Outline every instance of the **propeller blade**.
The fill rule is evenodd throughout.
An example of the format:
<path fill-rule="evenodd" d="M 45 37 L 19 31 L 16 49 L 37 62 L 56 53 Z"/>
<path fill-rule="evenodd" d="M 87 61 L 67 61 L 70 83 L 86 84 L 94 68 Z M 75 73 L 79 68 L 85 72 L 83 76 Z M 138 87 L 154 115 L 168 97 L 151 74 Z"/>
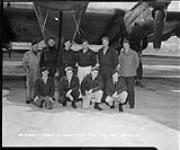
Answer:
<path fill-rule="evenodd" d="M 164 11 L 162 10 L 156 10 L 155 14 L 154 23 L 154 37 L 153 46 L 154 48 L 158 48 L 158 50 L 161 46 L 162 37 L 164 22 Z"/>

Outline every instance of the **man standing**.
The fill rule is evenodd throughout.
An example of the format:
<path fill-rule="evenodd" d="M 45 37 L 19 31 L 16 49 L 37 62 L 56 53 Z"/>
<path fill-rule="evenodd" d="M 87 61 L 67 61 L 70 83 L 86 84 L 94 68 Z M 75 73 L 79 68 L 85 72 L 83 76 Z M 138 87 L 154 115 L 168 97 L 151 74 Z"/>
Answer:
<path fill-rule="evenodd" d="M 45 66 L 47 66 L 49 69 L 49 75 L 50 77 L 54 77 L 56 72 L 57 55 L 58 54 L 57 50 L 55 46 L 55 38 L 53 37 L 49 37 L 47 41 L 47 47 L 44 48 L 42 54 L 40 62 L 40 67 Z"/>
<path fill-rule="evenodd" d="M 45 107 L 48 109 L 52 109 L 53 107 L 53 98 L 55 91 L 54 79 L 50 77 L 48 77 L 49 72 L 49 68 L 44 66 L 44 67 L 41 68 L 42 77 L 36 80 L 35 87 L 35 98 L 33 102 L 34 102 L 34 104 L 40 108 L 44 107 L 43 106 L 44 101 L 45 103 Z"/>
<path fill-rule="evenodd" d="M 128 104 L 129 102 L 130 108 L 134 108 L 135 102 L 135 95 L 134 86 L 135 82 L 136 70 L 139 64 L 139 59 L 137 53 L 131 49 L 131 43 L 128 42 L 124 43 L 124 51 L 122 51 L 119 57 L 118 62 L 119 60 L 120 73 L 122 77 L 124 77 L 126 83 L 128 95 L 127 100 Z"/>
<path fill-rule="evenodd" d="M 103 47 L 99 50 L 98 54 L 98 58 L 100 67 L 100 73 L 102 77 L 103 81 L 104 89 L 106 86 L 106 82 L 110 79 L 111 79 L 113 71 L 114 70 L 115 70 L 118 64 L 118 56 L 117 52 L 109 47 L 109 37 L 103 37 L 102 40 Z M 104 92 L 103 99 L 102 99 L 104 102 L 106 95 L 105 95 L 106 93 Z M 104 90 L 105 92 L 105 89 Z"/>
<path fill-rule="evenodd" d="M 73 108 L 77 108 L 76 104 L 74 104 L 78 101 L 79 93 L 80 95 L 79 89 L 80 85 L 79 84 L 79 80 L 77 76 L 73 75 L 73 68 L 69 66 L 65 68 L 66 76 L 62 77 L 59 84 L 59 99 L 58 101 L 64 105 L 62 106 L 66 106 L 67 102 L 67 101 L 71 101 L 72 102 L 72 106 Z"/>
<path fill-rule="evenodd" d="M 40 57 L 40 53 L 37 52 L 38 48 L 38 44 L 37 41 L 33 41 L 31 42 L 32 46 L 30 50 L 31 51 L 29 51 L 25 53 L 22 62 L 23 60 L 23 66 L 26 72 L 26 103 L 29 104 L 34 98 L 34 91 L 35 81 L 39 78 L 40 74 L 39 65 Z"/>
<path fill-rule="evenodd" d="M 99 103 L 101 103 L 101 99 L 103 94 L 102 88 L 103 90 L 103 85 L 102 78 L 98 73 L 99 68 L 98 67 L 94 67 L 91 69 L 91 73 L 86 76 L 83 80 L 81 84 L 81 90 L 83 101 L 83 108 L 88 108 L 92 102 L 93 105 L 94 103 L 94 108 L 101 111 L 102 109 L 103 108 L 99 107 Z"/>
<path fill-rule="evenodd" d="M 65 74 L 65 69 L 67 66 L 71 66 L 73 69 L 74 71 L 75 69 L 75 62 L 76 64 L 75 60 L 76 62 L 75 56 L 76 58 L 75 54 L 71 48 L 72 44 L 70 40 L 69 40 L 64 43 L 64 47 L 62 51 L 58 57 L 58 58 L 57 62 L 58 60 L 59 73 L 59 77 L 62 78 Z"/>
<path fill-rule="evenodd" d="M 114 107 L 117 103 L 119 106 L 119 111 L 122 112 L 123 112 L 123 111 L 122 105 L 126 102 L 127 94 L 126 89 L 126 85 L 124 79 L 125 78 L 120 77 L 117 71 L 114 71 L 113 76 L 112 74 L 112 79 L 109 79 L 107 83 L 106 90 L 107 98 L 106 96 L 106 101 L 110 106 L 110 108 L 114 108 Z"/>
<path fill-rule="evenodd" d="M 82 49 L 78 51 L 77 57 L 77 61 L 75 62 L 77 62 L 76 66 L 78 67 L 78 71 L 77 75 L 79 79 L 80 83 L 80 85 L 82 81 L 85 76 L 90 73 L 92 67 L 95 66 L 96 62 L 96 55 L 94 51 L 93 53 L 93 51 L 89 49 L 89 44 L 87 40 L 84 40 L 82 44 L 83 46 L 83 48 Z"/>

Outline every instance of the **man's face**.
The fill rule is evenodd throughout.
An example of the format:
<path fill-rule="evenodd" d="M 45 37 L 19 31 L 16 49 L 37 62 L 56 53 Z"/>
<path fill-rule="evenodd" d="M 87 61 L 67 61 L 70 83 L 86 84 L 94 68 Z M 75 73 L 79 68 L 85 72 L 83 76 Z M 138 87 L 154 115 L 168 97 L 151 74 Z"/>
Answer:
<path fill-rule="evenodd" d="M 124 47 L 126 51 L 127 50 L 129 49 L 129 43 L 125 42 L 127 43 L 124 43 Z"/>
<path fill-rule="evenodd" d="M 73 74 L 73 72 L 71 71 L 66 71 L 66 74 L 67 78 L 71 78 Z"/>
<path fill-rule="evenodd" d="M 34 44 L 33 46 L 32 44 L 32 50 L 35 52 L 37 52 L 38 48 L 38 44 Z"/>
<path fill-rule="evenodd" d="M 46 70 L 42 72 L 43 77 L 47 77 L 49 73 L 49 72 L 50 71 Z"/>
<path fill-rule="evenodd" d="M 51 47 L 52 47 L 56 44 L 55 43 L 54 39 L 49 39 L 48 41 L 48 45 Z"/>
<path fill-rule="evenodd" d="M 105 46 L 105 47 L 109 45 L 109 41 L 107 39 L 103 39 L 102 42 L 103 46 Z"/>
<path fill-rule="evenodd" d="M 71 43 L 69 41 L 64 44 L 65 45 L 65 49 L 68 50 L 71 48 Z"/>
<path fill-rule="evenodd" d="M 89 45 L 87 41 L 85 41 L 82 43 L 83 49 L 88 49 L 89 47 Z"/>
<path fill-rule="evenodd" d="M 98 70 L 93 70 L 92 72 L 91 70 L 92 77 L 95 78 L 98 76 Z"/>

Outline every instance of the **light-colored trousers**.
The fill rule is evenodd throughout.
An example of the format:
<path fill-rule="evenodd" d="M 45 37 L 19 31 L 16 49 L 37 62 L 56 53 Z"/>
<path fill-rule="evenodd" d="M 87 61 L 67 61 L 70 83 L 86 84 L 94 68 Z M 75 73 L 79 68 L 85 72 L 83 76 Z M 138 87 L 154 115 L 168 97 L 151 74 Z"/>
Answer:
<path fill-rule="evenodd" d="M 36 106 L 40 107 L 43 106 L 44 101 L 45 103 L 45 107 L 48 109 L 52 109 L 53 107 L 53 103 L 54 103 L 51 97 L 47 96 L 45 97 L 42 96 L 38 97 L 38 99 L 34 99 L 34 104 L 35 102 Z"/>
<path fill-rule="evenodd" d="M 117 95 L 117 98 L 113 98 L 113 97 L 109 95 L 108 95 L 105 100 L 111 107 L 113 104 L 114 101 L 116 106 L 117 105 L 120 103 L 121 103 L 121 104 L 126 102 L 127 95 L 128 95 L 126 91 L 124 91 L 122 92 L 121 93 Z"/>
<path fill-rule="evenodd" d="M 78 66 L 78 70 L 77 75 L 79 79 L 80 85 L 85 76 L 91 72 L 91 66 L 84 67 Z"/>
<path fill-rule="evenodd" d="M 34 89 L 36 80 L 39 78 L 39 73 L 34 69 L 36 71 L 34 71 L 31 69 L 30 71 L 26 73 L 26 100 L 30 100 L 34 99 Z"/>
<path fill-rule="evenodd" d="M 86 94 L 85 96 L 82 96 L 83 102 L 82 103 L 82 107 L 85 108 L 89 108 L 90 106 L 90 101 L 93 103 L 101 103 L 101 99 L 103 94 L 103 91 L 101 90 L 99 90 L 90 94 Z"/>

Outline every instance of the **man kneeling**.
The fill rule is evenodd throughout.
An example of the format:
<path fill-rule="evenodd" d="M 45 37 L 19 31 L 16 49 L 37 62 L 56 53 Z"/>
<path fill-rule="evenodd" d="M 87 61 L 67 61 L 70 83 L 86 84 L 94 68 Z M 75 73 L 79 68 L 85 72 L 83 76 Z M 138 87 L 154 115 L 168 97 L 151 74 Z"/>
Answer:
<path fill-rule="evenodd" d="M 73 108 L 77 108 L 76 104 L 74 103 L 76 102 L 80 99 L 78 99 L 80 93 L 79 90 L 79 80 L 77 76 L 73 75 L 73 68 L 69 66 L 65 68 L 66 76 L 65 76 L 60 79 L 59 88 L 59 102 L 63 104 L 63 106 L 66 106 L 67 105 L 67 101 L 71 101 L 72 102 L 72 106 Z"/>
<path fill-rule="evenodd" d="M 123 110 L 122 105 L 126 102 L 127 94 L 126 89 L 126 85 L 124 80 L 121 76 L 120 78 L 119 75 L 117 71 L 116 70 L 113 72 L 112 79 L 110 79 L 107 83 L 106 90 L 105 90 L 107 95 L 106 100 L 106 101 L 110 106 L 112 109 L 117 103 L 119 106 L 119 111 L 122 112 L 123 112 Z"/>
<path fill-rule="evenodd" d="M 99 107 L 99 103 L 101 103 L 101 99 L 103 94 L 102 88 L 103 90 L 103 83 L 102 78 L 98 73 L 99 68 L 98 67 L 94 67 L 91 69 L 91 73 L 86 76 L 83 80 L 81 84 L 81 91 L 83 98 L 83 103 L 82 107 L 84 108 L 88 108 L 90 105 L 91 104 L 93 105 L 94 103 L 94 108 L 101 111 L 102 109 L 103 108 Z"/>
<path fill-rule="evenodd" d="M 54 95 L 55 89 L 54 81 L 53 78 L 48 77 L 49 71 L 47 67 L 43 67 L 41 68 L 42 78 L 36 80 L 35 87 L 35 97 L 34 101 L 33 101 L 35 105 L 41 108 L 42 106 L 43 108 L 43 104 L 45 101 L 45 107 L 48 109 L 52 109 L 53 107 L 53 99 L 52 99 Z"/>

